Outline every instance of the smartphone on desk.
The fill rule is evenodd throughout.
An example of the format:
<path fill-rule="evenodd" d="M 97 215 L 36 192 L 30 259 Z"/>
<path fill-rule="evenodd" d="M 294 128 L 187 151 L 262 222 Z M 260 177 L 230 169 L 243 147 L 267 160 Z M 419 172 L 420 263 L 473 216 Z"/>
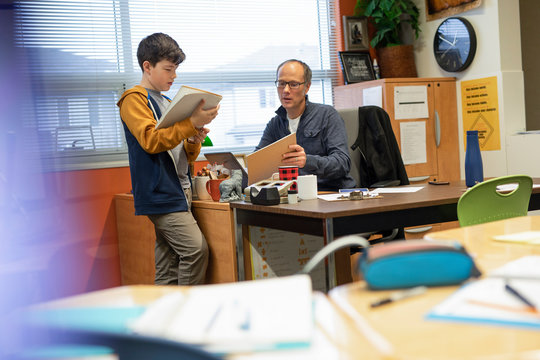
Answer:
<path fill-rule="evenodd" d="M 434 185 L 449 185 L 449 182 L 447 181 L 438 181 L 435 179 L 433 180 L 428 182 L 429 184 Z"/>

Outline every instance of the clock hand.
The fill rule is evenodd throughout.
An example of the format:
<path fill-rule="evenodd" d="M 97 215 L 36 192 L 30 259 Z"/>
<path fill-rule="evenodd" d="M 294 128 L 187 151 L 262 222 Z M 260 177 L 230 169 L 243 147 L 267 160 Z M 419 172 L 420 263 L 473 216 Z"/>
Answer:
<path fill-rule="evenodd" d="M 451 45 L 452 46 L 454 46 L 454 43 L 452 43 L 440 35 L 439 34 L 439 38 L 443 41 Z"/>
<path fill-rule="evenodd" d="M 456 30 L 454 37 L 452 45 L 455 45 L 457 38 L 457 32 Z"/>
<path fill-rule="evenodd" d="M 445 50 L 442 55 L 443 56 L 449 51 L 453 49 L 451 48 L 449 48 Z"/>

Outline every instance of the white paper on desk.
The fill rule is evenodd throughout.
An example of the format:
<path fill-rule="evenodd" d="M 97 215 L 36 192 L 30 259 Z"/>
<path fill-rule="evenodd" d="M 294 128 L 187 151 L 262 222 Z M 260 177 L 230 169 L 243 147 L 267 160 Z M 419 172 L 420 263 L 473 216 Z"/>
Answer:
<path fill-rule="evenodd" d="M 396 120 L 428 118 L 429 116 L 427 97 L 427 86 L 396 86 L 394 89 L 394 116 Z"/>
<path fill-rule="evenodd" d="M 416 192 L 424 188 L 423 186 L 409 186 L 407 187 L 391 187 L 377 188 L 373 190 L 370 191 L 370 194 L 394 193 L 411 193 Z"/>
<path fill-rule="evenodd" d="M 190 288 L 181 305 L 172 311 L 167 307 L 163 311 L 169 311 L 169 322 L 163 322 L 162 336 L 172 340 L 201 345 L 207 350 L 219 353 L 225 353 L 276 349 L 282 347 L 305 347 L 310 345 L 314 327 L 311 281 L 309 275 L 297 275 L 272 279 L 223 284 L 198 286 Z M 146 324 L 134 323 L 133 328 L 144 334 Z M 164 305 L 162 301 L 149 307 L 147 311 L 156 311 L 153 306 Z M 155 332 L 149 335 L 157 336 Z"/>
<path fill-rule="evenodd" d="M 315 292 L 313 297 L 314 299 L 314 309 L 316 326 L 310 348 L 288 349 L 281 350 L 278 357 L 275 351 L 269 351 L 246 354 L 228 356 L 227 359 L 234 360 L 274 360 L 278 358 L 281 360 L 338 360 L 343 358 L 334 342 L 340 338 L 335 338 L 338 333 L 336 328 L 337 324 L 336 319 L 336 310 L 323 293 Z"/>
<path fill-rule="evenodd" d="M 540 231 L 526 231 L 528 232 L 523 232 L 501 235 L 493 236 L 493 239 L 497 241 L 510 242 L 518 243 L 531 244 L 540 245 Z M 540 269 L 540 260 L 537 265 Z"/>
<path fill-rule="evenodd" d="M 426 130 L 426 121 L 408 121 L 406 122 L 400 122 L 400 131 L 401 153 L 404 165 L 427 163 Z"/>
<path fill-rule="evenodd" d="M 427 315 L 427 319 L 437 319 L 472 322 L 495 325 L 518 326 L 540 330 L 540 315 L 535 312 L 527 311 L 527 307 L 518 299 L 505 290 L 505 280 L 501 278 L 488 278 L 473 282 L 462 287 L 436 307 Z M 540 281 L 534 280 L 517 280 L 512 280 L 511 285 L 531 301 L 536 304 L 540 304 Z"/>
<path fill-rule="evenodd" d="M 362 93 L 363 99 L 363 106 L 373 105 L 377 106 L 382 107 L 382 86 L 377 86 L 373 87 L 364 89 Z"/>
<path fill-rule="evenodd" d="M 490 272 L 489 275 L 491 277 L 528 278 L 534 278 L 540 280 L 540 255 L 528 255 L 507 263 L 501 267 Z"/>

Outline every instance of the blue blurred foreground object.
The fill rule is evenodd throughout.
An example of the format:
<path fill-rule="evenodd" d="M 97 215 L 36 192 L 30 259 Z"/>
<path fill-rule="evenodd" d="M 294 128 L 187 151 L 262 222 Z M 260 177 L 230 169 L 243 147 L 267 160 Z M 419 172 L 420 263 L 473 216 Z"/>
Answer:
<path fill-rule="evenodd" d="M 163 360 L 175 359 L 192 360 L 209 360 L 221 358 L 192 345 L 156 337 L 140 335 L 132 333 L 127 326 L 129 321 L 133 321 L 145 311 L 145 307 L 137 306 L 136 307 L 94 308 L 73 308 L 38 310 L 29 311 L 25 318 L 27 334 L 32 340 L 19 358 L 26 359 L 56 359 L 70 357 L 96 356 L 113 353 L 117 355 L 119 360 L 144 360 L 148 359 Z"/>
<path fill-rule="evenodd" d="M 362 255 L 358 261 L 357 271 L 362 274 L 369 288 L 376 290 L 406 288 L 421 286 L 438 286 L 458 284 L 463 282 L 471 277 L 479 277 L 480 273 L 471 257 L 458 242 L 439 242 L 423 240 L 399 240 L 371 247 L 368 241 L 363 237 L 353 235 L 340 238 L 330 243 L 314 255 L 301 271 L 301 273 L 308 273 L 321 261 L 327 256 L 340 248 L 352 246 L 360 246 L 364 248 Z"/>
<path fill-rule="evenodd" d="M 362 273 L 366 282 L 371 289 L 384 289 L 405 288 L 417 286 L 440 286 L 458 284 L 463 282 L 471 277 L 478 277 L 480 273 L 471 257 L 458 242 L 438 242 L 423 240 L 404 240 L 396 241 L 374 247 L 364 252 L 358 263 L 358 271 Z"/>

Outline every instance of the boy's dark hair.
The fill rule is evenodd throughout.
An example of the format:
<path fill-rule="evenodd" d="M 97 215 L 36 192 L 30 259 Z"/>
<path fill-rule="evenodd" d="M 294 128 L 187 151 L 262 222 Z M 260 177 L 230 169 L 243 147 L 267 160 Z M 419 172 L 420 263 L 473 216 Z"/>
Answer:
<path fill-rule="evenodd" d="M 279 65 L 278 66 L 276 72 L 276 80 L 280 69 L 282 66 L 288 63 L 293 62 L 299 63 L 303 67 L 304 71 L 304 82 L 307 84 L 311 84 L 312 76 L 312 71 L 308 65 L 302 61 L 300 60 L 294 59 L 290 59 L 283 62 Z"/>
<path fill-rule="evenodd" d="M 137 52 L 137 56 L 139 65 L 144 72 L 143 65 L 144 61 L 148 61 L 154 67 L 158 61 L 167 60 L 177 65 L 178 65 L 185 60 L 186 56 L 175 40 L 168 35 L 161 33 L 154 33 L 144 38 L 139 44 Z"/>

